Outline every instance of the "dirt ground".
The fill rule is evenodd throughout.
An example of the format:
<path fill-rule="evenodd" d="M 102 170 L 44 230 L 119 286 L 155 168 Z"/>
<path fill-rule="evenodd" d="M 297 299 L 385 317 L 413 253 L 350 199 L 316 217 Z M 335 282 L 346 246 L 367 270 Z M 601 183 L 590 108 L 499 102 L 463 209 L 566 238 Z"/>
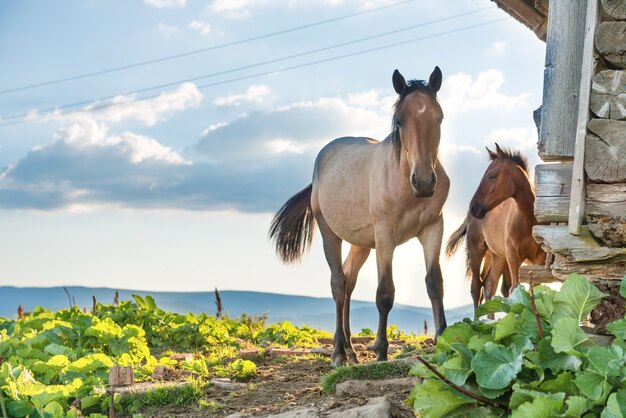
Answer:
<path fill-rule="evenodd" d="M 173 407 L 144 413 L 144 417 L 223 417 L 237 413 L 259 416 L 280 413 L 300 408 L 315 407 L 322 413 L 342 410 L 346 408 L 364 405 L 368 400 L 366 396 L 342 397 L 335 395 L 325 395 L 320 386 L 321 378 L 332 370 L 328 358 L 320 355 L 309 355 L 305 357 L 288 356 L 272 358 L 264 358 L 257 361 L 257 374 L 247 382 L 247 386 L 234 390 L 227 390 L 211 385 L 206 388 L 204 400 L 206 406 L 202 409 L 178 408 Z M 401 417 L 414 417 L 411 408 L 403 404 L 409 393 L 408 388 L 407 391 L 384 394 L 399 407 Z M 375 354 L 364 347 L 356 350 L 360 363 L 368 363 L 375 360 Z"/>

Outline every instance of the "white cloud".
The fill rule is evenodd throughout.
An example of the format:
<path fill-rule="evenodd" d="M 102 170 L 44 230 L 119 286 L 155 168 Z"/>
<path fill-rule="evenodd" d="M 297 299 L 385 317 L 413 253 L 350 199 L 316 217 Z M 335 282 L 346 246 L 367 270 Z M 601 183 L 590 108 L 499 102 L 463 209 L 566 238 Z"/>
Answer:
<path fill-rule="evenodd" d="M 194 21 L 190 22 L 189 27 L 199 32 L 203 35 L 208 35 L 211 31 L 211 27 L 209 23 L 196 20 L 192 20 Z"/>
<path fill-rule="evenodd" d="M 464 73 L 457 73 L 444 80 L 439 96 L 446 117 L 452 117 L 467 112 L 478 109 L 491 109 L 495 110 L 506 109 L 508 110 L 528 106 L 529 93 L 525 93 L 515 96 L 510 96 L 499 91 L 504 84 L 504 76 L 502 72 L 494 69 L 490 69 L 479 73 L 475 79 L 469 75 Z"/>
<path fill-rule="evenodd" d="M 489 54 L 498 55 L 504 53 L 507 49 L 507 43 L 503 41 L 495 41 L 487 51 Z"/>
<path fill-rule="evenodd" d="M 187 0 L 144 0 L 144 3 L 151 6 L 159 8 L 164 8 L 177 7 L 181 8 L 186 6 Z"/>
<path fill-rule="evenodd" d="M 507 146 L 519 150 L 535 150 L 537 145 L 538 137 L 536 128 L 529 126 L 520 126 L 516 127 L 499 128 L 490 130 L 488 134 L 488 139 L 486 145 L 493 148 L 495 142 L 502 146 Z"/>
<path fill-rule="evenodd" d="M 288 7 L 296 7 L 301 4 L 319 2 L 318 0 L 235 0 L 213 0 L 209 8 L 215 13 L 225 14 L 231 17 L 244 17 L 250 15 L 250 9 L 263 5 L 285 5 Z M 371 8 L 391 3 L 391 0 L 356 0 L 363 8 Z M 325 5 L 333 6 L 344 3 L 347 0 L 322 0 L 321 3 Z"/>
<path fill-rule="evenodd" d="M 267 96 L 271 93 L 271 89 L 264 85 L 253 85 L 248 88 L 244 94 L 234 94 L 226 96 L 218 97 L 212 103 L 219 106 L 239 106 L 242 102 L 261 103 L 265 102 L 267 100 Z"/>
<path fill-rule="evenodd" d="M 174 25 L 171 25 L 161 22 L 158 26 L 159 31 L 162 33 L 165 38 L 169 38 L 171 37 L 178 32 L 178 27 Z"/>

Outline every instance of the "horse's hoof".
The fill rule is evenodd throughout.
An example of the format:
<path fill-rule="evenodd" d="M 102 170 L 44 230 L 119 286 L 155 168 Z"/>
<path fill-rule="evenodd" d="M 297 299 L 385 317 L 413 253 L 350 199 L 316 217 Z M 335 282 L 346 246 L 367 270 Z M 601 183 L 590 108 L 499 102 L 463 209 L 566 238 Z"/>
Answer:
<path fill-rule="evenodd" d="M 378 353 L 376 357 L 376 361 L 379 362 L 386 361 L 388 360 L 387 353 Z"/>
<path fill-rule="evenodd" d="M 333 355 L 331 358 L 331 367 L 335 368 L 345 366 L 347 365 L 347 359 L 345 355 Z"/>

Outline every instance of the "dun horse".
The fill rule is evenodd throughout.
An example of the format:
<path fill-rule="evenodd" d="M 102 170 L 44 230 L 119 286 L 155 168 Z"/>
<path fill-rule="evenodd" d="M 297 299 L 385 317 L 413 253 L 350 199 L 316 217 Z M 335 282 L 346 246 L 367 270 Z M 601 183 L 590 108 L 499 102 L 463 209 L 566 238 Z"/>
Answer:
<path fill-rule="evenodd" d="M 515 288 L 518 284 L 518 271 L 524 261 L 539 264 L 545 263 L 546 254 L 532 237 L 532 227 L 538 223 L 534 213 L 535 196 L 533 187 L 528 175 L 528 161 L 520 153 L 501 149 L 496 143 L 496 152 L 487 149 L 491 161 L 470 203 L 470 212 L 464 222 L 451 237 L 447 247 L 449 253 L 453 253 L 463 235 L 467 234 L 467 259 L 472 275 L 472 294 L 475 306 L 481 301 L 481 280 L 477 273 L 486 251 L 490 251 L 492 256 L 489 269 L 483 282 L 485 300 L 493 297 L 498 279 L 504 272 L 504 281 L 503 285 L 508 293 L 508 288 Z M 510 287 L 507 281 L 510 276 Z"/>
<path fill-rule="evenodd" d="M 443 283 L 439 261 L 443 229 L 442 207 L 447 198 L 449 187 L 449 179 L 438 158 L 438 149 L 443 112 L 435 97 L 441 86 L 442 74 L 436 66 L 428 81 L 412 80 L 407 83 L 402 75 L 396 70 L 392 78 L 394 89 L 399 96 L 394 106 L 392 132 L 381 142 L 369 138 L 355 137 L 342 137 L 331 142 L 321 150 L 315 162 L 312 183 L 288 200 L 275 216 L 270 227 L 270 237 L 274 239 L 278 255 L 285 262 L 293 262 L 299 259 L 310 244 L 316 222 L 322 235 L 324 252 L 330 269 L 332 294 L 336 304 L 336 327 L 331 365 L 335 366 L 344 365 L 347 361 L 358 362 L 351 344 L 349 318 L 350 299 L 360 270 L 372 250 L 376 250 L 378 277 L 376 304 L 379 314 L 378 330 L 374 346 L 378 361 L 386 361 L 388 344 L 386 331 L 388 315 L 394 301 L 395 290 L 392 275 L 392 260 L 395 247 L 416 236 L 422 244 L 427 269 L 426 284 L 433 311 L 437 335 L 445 329 L 446 323 L 443 305 Z M 347 241 L 351 246 L 348 256 L 342 264 L 341 241 Z"/>

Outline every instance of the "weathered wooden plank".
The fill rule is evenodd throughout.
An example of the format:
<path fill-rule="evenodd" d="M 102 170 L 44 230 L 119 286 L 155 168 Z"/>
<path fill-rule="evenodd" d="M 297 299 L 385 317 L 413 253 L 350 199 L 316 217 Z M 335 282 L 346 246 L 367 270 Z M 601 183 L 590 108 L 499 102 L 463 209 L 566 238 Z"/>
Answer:
<path fill-rule="evenodd" d="M 592 112 L 597 116 L 601 118 L 620 120 L 626 120 L 626 70 L 603 70 L 596 74 L 593 79 L 591 96 L 589 105 Z"/>
<path fill-rule="evenodd" d="M 551 252 L 557 255 L 570 259 L 574 262 L 603 262 L 608 261 L 613 262 L 622 261 L 626 261 L 626 248 L 611 248 L 600 245 L 591 235 L 587 227 L 582 227 L 580 236 L 576 236 L 569 233 L 567 225 L 538 225 L 533 228 L 533 236 L 546 252 Z"/>
<path fill-rule="evenodd" d="M 547 26 L 547 20 L 544 14 L 541 13 L 526 2 L 522 0 L 493 0 L 497 5 L 514 18 L 528 27 L 536 34 L 538 38 L 544 41 L 546 40 Z"/>
<path fill-rule="evenodd" d="M 528 264 L 520 266 L 518 278 L 520 282 L 525 283 L 530 283 L 532 278 L 533 285 L 536 285 L 544 283 L 562 282 L 563 281 L 553 275 L 551 270 L 542 265 Z"/>
<path fill-rule="evenodd" d="M 568 219 L 570 199 L 568 195 L 561 197 L 540 197 L 536 198 L 534 208 L 535 216 L 538 222 L 543 224 L 552 223 L 565 223 Z"/>
<path fill-rule="evenodd" d="M 615 19 L 620 20 L 626 20 L 626 1 L 622 0 L 601 0 L 601 3 L 605 12 L 609 15 Z"/>
<path fill-rule="evenodd" d="M 626 182 L 626 121 L 618 121 L 607 119 L 592 119 L 588 126 L 590 133 L 586 136 L 585 155 L 585 170 L 589 179 L 596 182 L 611 183 Z"/>
<path fill-rule="evenodd" d="M 599 54 L 611 64 L 618 68 L 626 68 L 626 22 L 622 21 L 617 22 L 603 22 L 598 25 L 595 36 L 595 45 Z"/>
<path fill-rule="evenodd" d="M 539 144 L 539 155 L 544 161 L 570 159 L 574 156 L 575 138 L 583 49 L 586 10 L 587 0 L 581 0 L 574 3 L 569 0 L 551 0 L 549 4 L 548 29 L 544 78 L 544 86 Z"/>
<path fill-rule="evenodd" d="M 572 172 L 572 181 L 568 220 L 569 232 L 578 235 L 581 229 L 584 215 L 585 197 L 585 190 L 584 186 L 585 178 L 584 167 L 586 134 L 589 117 L 589 107 L 591 83 L 595 65 L 594 54 L 594 36 L 598 18 L 598 0 L 588 0 L 587 5 L 581 76 L 579 87 L 579 96 L 575 138 L 574 161 Z"/>
<path fill-rule="evenodd" d="M 573 162 L 562 162 L 564 163 L 550 164 L 538 164 L 535 168 L 535 193 L 537 197 L 547 197 L 570 196 L 571 184 Z"/>

